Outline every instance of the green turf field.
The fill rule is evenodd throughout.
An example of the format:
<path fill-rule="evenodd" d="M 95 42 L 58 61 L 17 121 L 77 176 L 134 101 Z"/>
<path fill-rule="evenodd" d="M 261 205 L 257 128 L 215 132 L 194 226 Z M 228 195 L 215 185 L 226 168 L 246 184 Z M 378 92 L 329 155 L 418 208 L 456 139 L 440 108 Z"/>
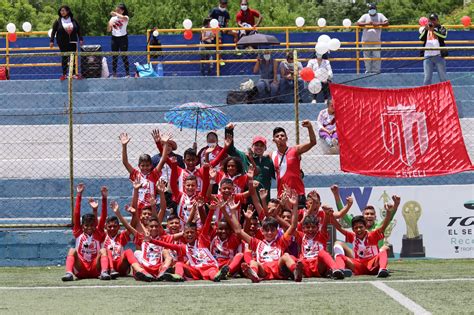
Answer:
<path fill-rule="evenodd" d="M 60 279 L 64 272 L 62 267 L 24 268 L 0 268 L 0 313 L 56 314 L 97 313 L 107 314 L 114 313 L 158 313 L 162 314 L 185 313 L 206 314 L 210 313 L 269 314 L 282 313 L 343 314 L 401 314 L 430 312 L 434 314 L 474 314 L 474 260 L 405 260 L 390 262 L 391 277 L 382 281 L 374 277 L 361 276 L 338 281 L 326 279 L 305 279 L 301 284 L 285 281 L 276 281 L 252 284 L 246 279 L 235 279 L 218 284 L 201 281 L 188 282 L 179 284 L 167 283 L 145 283 L 137 282 L 130 277 L 109 281 L 101 281 L 92 279 L 63 283 Z M 392 297 L 386 294 L 387 290 L 392 292 Z"/>

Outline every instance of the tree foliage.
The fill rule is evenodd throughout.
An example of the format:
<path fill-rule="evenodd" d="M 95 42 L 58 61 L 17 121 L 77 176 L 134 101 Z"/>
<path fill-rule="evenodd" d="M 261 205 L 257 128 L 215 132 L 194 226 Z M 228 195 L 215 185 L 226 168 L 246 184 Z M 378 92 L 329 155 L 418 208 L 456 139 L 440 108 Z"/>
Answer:
<path fill-rule="evenodd" d="M 57 11 L 61 4 L 69 5 L 84 31 L 85 35 L 105 35 L 110 12 L 118 2 L 113 0 L 0 0 L 0 30 L 5 31 L 6 24 L 12 22 L 16 24 L 19 31 L 24 21 L 32 22 L 33 30 L 44 31 L 50 29 L 53 22 L 58 18 Z M 329 25 L 341 25 L 343 19 L 348 18 L 354 22 L 367 11 L 366 1 L 362 0 L 350 1 L 310 0 L 250 0 L 250 7 L 259 10 L 264 16 L 263 26 L 284 26 L 293 25 L 296 17 L 301 16 L 305 18 L 307 25 L 315 25 L 318 18 L 325 17 Z M 217 6 L 218 0 L 164 0 L 152 2 L 148 0 L 124 0 L 130 12 L 129 34 L 143 34 L 147 28 L 182 28 L 182 21 L 187 18 L 191 19 L 195 27 L 201 27 L 203 18 L 207 16 L 210 9 Z M 468 12 L 459 14 L 472 14 L 472 9 L 468 11 L 462 11 L 463 0 L 383 0 L 378 2 L 379 11 L 389 18 L 391 24 L 416 24 L 420 16 L 428 16 L 431 12 L 436 12 L 442 18 L 453 12 Z M 230 0 L 229 9 L 232 18 L 230 24 L 235 27 L 235 16 L 239 8 L 239 0 Z M 459 23 L 459 19 L 450 22 Z"/>

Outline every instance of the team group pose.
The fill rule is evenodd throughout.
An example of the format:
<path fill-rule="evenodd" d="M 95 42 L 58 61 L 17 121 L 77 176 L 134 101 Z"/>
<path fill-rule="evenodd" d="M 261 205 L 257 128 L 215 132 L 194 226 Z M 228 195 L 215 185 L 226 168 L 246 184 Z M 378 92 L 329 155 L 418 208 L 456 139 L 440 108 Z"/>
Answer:
<path fill-rule="evenodd" d="M 251 147 L 247 152 L 236 149 L 232 138 L 237 127 L 230 123 L 226 128 L 224 146 L 218 146 L 216 133 L 208 133 L 208 145 L 198 153 L 196 146 L 185 150 L 182 160 L 177 159 L 176 144 L 169 135 L 153 129 L 152 137 L 160 153 L 159 162 L 154 164 L 149 154 L 139 155 L 138 167 L 132 166 L 128 160 L 127 147 L 131 139 L 126 133 L 119 134 L 119 139 L 122 146 L 122 162 L 129 174 L 132 195 L 130 204 L 121 206 L 115 201 L 108 202 L 108 189 L 102 186 L 101 215 L 98 214 L 99 203 L 92 198 L 88 201 L 93 213 L 81 215 L 81 202 L 86 185 L 78 184 L 73 221 L 73 234 L 75 238 L 75 247 L 69 250 L 66 260 L 66 271 L 62 281 L 87 278 L 106 280 L 132 275 L 138 281 L 164 281 L 207 280 L 218 282 L 235 277 L 244 277 L 254 282 L 278 279 L 300 282 L 303 278 L 322 277 L 341 279 L 355 275 L 390 276 L 387 267 L 387 248 L 383 246 L 384 232 L 400 205 L 400 196 L 392 196 L 393 204 L 385 204 L 386 215 L 383 222 L 376 222 L 374 207 L 368 205 L 360 215 L 352 216 L 348 213 L 353 203 L 352 197 L 346 198 L 344 207 L 336 185 L 331 187 L 337 206 L 336 210 L 322 201 L 319 194 L 314 190 L 306 194 L 300 166 L 301 156 L 317 144 L 313 125 L 306 119 L 301 125 L 308 130 L 309 142 L 289 147 L 286 131 L 280 127 L 274 128 L 273 137 L 277 150 L 266 155 L 267 143 L 265 137 L 257 136 L 252 140 Z M 328 249 L 328 225 L 333 225 L 345 238 Z M 270 196 L 271 179 L 276 179 L 277 196 Z M 352 225 L 352 230 L 346 230 L 341 227 L 340 220 Z"/>

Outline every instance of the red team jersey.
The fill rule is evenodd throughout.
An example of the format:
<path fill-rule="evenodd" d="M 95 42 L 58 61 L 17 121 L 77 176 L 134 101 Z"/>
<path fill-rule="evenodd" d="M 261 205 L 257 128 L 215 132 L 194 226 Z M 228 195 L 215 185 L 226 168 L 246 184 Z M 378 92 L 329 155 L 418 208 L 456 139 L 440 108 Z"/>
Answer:
<path fill-rule="evenodd" d="M 158 270 L 161 265 L 162 261 L 162 257 L 163 247 L 153 243 L 153 240 L 149 241 L 144 241 L 144 235 L 140 233 L 137 233 L 135 243 L 141 247 L 141 256 L 137 257 L 140 264 L 144 267 L 146 267 L 150 272 L 150 268 Z M 159 236 L 155 239 L 161 239 L 162 236 Z"/>
<path fill-rule="evenodd" d="M 245 194 L 240 193 L 238 194 L 233 195 L 234 201 L 236 203 L 240 202 L 240 206 L 244 205 L 247 201 Z M 216 222 L 218 222 L 224 217 L 220 209 L 216 209 L 215 212 L 216 218 Z M 215 195 L 212 195 L 213 197 L 218 199 L 219 201 L 223 201 L 223 196 L 219 194 Z M 227 213 L 231 214 L 230 207 L 226 204 L 225 208 L 227 212 Z M 240 211 L 238 211 L 238 220 L 240 220 Z M 211 203 L 215 205 L 215 202 Z"/>
<path fill-rule="evenodd" d="M 319 251 L 324 250 L 329 237 L 326 231 L 323 231 L 318 233 L 312 238 L 301 232 L 296 232 L 296 240 L 299 245 L 300 249 L 299 259 L 313 259 L 318 257 Z"/>
<path fill-rule="evenodd" d="M 372 231 L 368 231 L 363 239 L 360 239 L 356 237 L 355 233 L 346 230 L 346 242 L 352 243 L 353 247 L 354 257 L 360 260 L 369 260 L 373 258 L 378 255 L 379 251 L 378 246 L 378 242 L 384 238 L 384 234 L 378 229 Z"/>
<path fill-rule="evenodd" d="M 139 169 L 134 169 L 130 175 L 130 180 L 134 181 L 139 178 L 143 186 L 139 189 L 138 198 L 138 208 L 141 209 L 146 206 L 150 206 L 149 199 L 156 196 L 156 185 L 161 175 L 161 171 L 158 171 L 155 167 L 149 174 L 145 175 L 141 173 Z"/>
<path fill-rule="evenodd" d="M 113 260 L 118 260 L 121 256 L 124 250 L 123 248 L 127 245 L 130 240 L 130 233 L 127 231 L 123 231 L 119 233 L 114 237 L 113 238 L 108 235 L 106 235 L 105 240 L 102 247 L 111 251 Z"/>
<path fill-rule="evenodd" d="M 278 196 L 282 193 L 284 185 L 286 185 L 293 189 L 295 189 L 298 195 L 304 195 L 305 191 L 304 184 L 301 175 L 300 158 L 295 147 L 288 147 L 285 153 L 283 155 L 278 151 L 274 151 L 272 155 L 272 159 L 274 166 L 276 175 Z"/>
<path fill-rule="evenodd" d="M 227 178 L 231 179 L 234 185 L 234 193 L 239 194 L 237 193 L 242 193 L 247 190 L 248 184 L 248 177 L 246 174 L 242 175 L 240 174 L 233 177 L 230 176 L 225 174 L 224 172 L 220 171 L 217 176 L 216 180 L 219 184 L 220 183 L 222 179 Z"/>
<path fill-rule="evenodd" d="M 257 262 L 262 263 L 269 263 L 273 262 L 278 261 L 280 257 L 281 257 L 288 246 L 290 241 L 290 236 L 284 235 L 270 242 L 265 240 L 260 240 L 254 237 L 251 240 L 249 247 L 251 250 L 255 252 Z"/>
<path fill-rule="evenodd" d="M 223 241 L 216 235 L 212 239 L 210 243 L 210 249 L 211 253 L 218 261 L 223 260 L 227 260 L 231 259 L 238 253 L 241 246 L 241 242 L 239 238 L 233 233 L 229 238 Z"/>

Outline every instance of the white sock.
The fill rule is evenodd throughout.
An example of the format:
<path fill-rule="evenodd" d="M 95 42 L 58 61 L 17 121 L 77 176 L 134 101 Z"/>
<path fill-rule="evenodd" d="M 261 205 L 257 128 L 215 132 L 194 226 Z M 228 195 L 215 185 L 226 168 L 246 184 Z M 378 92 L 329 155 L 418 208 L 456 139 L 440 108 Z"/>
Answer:
<path fill-rule="evenodd" d="M 343 255 L 345 254 L 342 245 L 338 244 L 337 244 L 333 246 L 334 257 L 335 257 L 339 255 Z"/>

